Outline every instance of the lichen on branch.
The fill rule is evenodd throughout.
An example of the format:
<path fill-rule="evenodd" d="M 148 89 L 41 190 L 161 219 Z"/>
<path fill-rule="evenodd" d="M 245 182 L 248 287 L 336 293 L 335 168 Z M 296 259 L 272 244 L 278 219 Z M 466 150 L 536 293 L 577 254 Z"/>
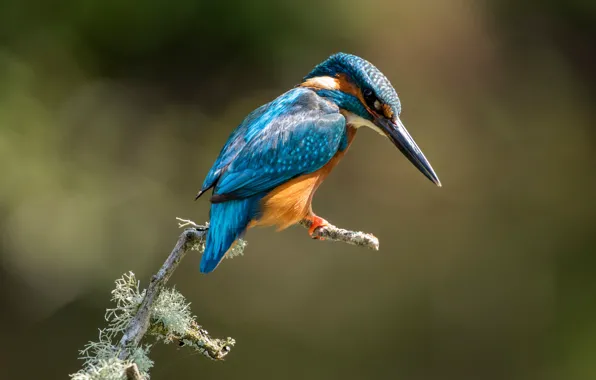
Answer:
<path fill-rule="evenodd" d="M 139 284 L 133 272 L 129 272 L 116 281 L 116 286 L 112 293 L 112 300 L 116 305 L 112 308 L 107 309 L 105 316 L 108 326 L 100 330 L 98 341 L 88 343 L 80 352 L 80 359 L 85 360 L 84 369 L 70 376 L 75 380 L 114 380 L 127 378 L 126 370 L 134 364 L 142 379 L 148 377 L 148 372 L 154 364 L 148 356 L 151 345 L 143 345 L 126 347 L 127 355 L 124 359 L 118 357 L 122 351 L 117 348 L 117 337 L 125 331 L 137 312 L 146 292 L 139 289 Z M 231 338 L 223 339 L 216 339 L 211 337 L 208 332 L 199 326 L 190 310 L 190 306 L 181 293 L 174 289 L 164 289 L 159 295 L 151 308 L 150 323 L 147 334 L 154 336 L 160 341 L 167 343 L 175 342 L 179 346 L 186 346 L 199 352 L 211 359 L 220 360 L 224 358 L 236 342 Z"/>
<path fill-rule="evenodd" d="M 212 338 L 206 330 L 201 327 L 191 313 L 189 304 L 177 289 L 164 287 L 188 250 L 196 250 L 202 254 L 205 248 L 205 238 L 209 225 L 199 225 L 189 220 L 178 218 L 180 228 L 185 228 L 173 249 L 158 272 L 151 279 L 148 288 L 140 291 L 140 284 L 132 271 L 115 281 L 116 286 L 112 293 L 112 297 L 115 307 L 107 309 L 105 316 L 107 327 L 100 329 L 98 341 L 88 343 L 80 352 L 80 359 L 84 360 L 83 369 L 69 376 L 74 380 L 139 380 L 148 379 L 150 370 L 154 363 L 148 356 L 151 344 L 140 344 L 147 334 L 154 337 L 158 341 L 185 346 L 195 350 L 213 360 L 223 360 L 235 343 L 233 338 L 220 339 Z M 379 244 L 378 239 L 370 234 L 342 229 L 329 224 L 315 229 L 313 236 L 318 238 L 342 242 L 378 250 Z M 225 256 L 229 258 L 242 255 L 247 244 L 241 238 Z M 301 224 L 309 229 L 311 223 L 304 219 Z"/>

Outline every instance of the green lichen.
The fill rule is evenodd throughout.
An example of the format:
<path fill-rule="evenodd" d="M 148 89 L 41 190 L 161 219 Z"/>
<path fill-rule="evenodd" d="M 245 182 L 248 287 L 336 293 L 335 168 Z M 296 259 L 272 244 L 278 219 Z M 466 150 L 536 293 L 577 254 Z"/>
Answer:
<path fill-rule="evenodd" d="M 145 290 L 140 290 L 138 282 L 133 272 L 129 272 L 115 282 L 116 286 L 112 293 L 112 297 L 115 307 L 107 309 L 105 315 L 107 326 L 99 331 L 99 336 L 97 341 L 87 343 L 80 352 L 80 359 L 84 360 L 83 368 L 79 372 L 69 375 L 74 380 L 126 380 L 125 370 L 134 363 L 144 380 L 149 378 L 149 371 L 153 366 L 153 362 L 148 355 L 152 345 L 144 345 L 137 347 L 127 347 L 128 354 L 126 361 L 118 358 L 120 351 L 116 348 L 121 337 L 131 320 L 135 315 L 145 295 Z M 166 288 L 159 295 L 151 308 L 151 320 L 147 333 L 154 336 L 159 340 L 165 343 L 176 342 L 181 346 L 192 348 L 213 360 L 220 360 L 224 358 L 236 342 L 231 338 L 223 339 L 214 339 L 197 323 L 184 296 L 176 290 Z"/>
<path fill-rule="evenodd" d="M 182 335 L 191 328 L 191 324 L 194 319 L 190 311 L 190 305 L 186 300 L 183 295 L 174 289 L 164 289 L 161 293 L 152 307 L 151 316 L 152 323 L 161 323 L 166 330 L 178 335 Z"/>
<path fill-rule="evenodd" d="M 83 369 L 76 373 L 70 375 L 73 380 L 115 380 L 126 379 L 125 370 L 135 362 L 143 378 L 149 378 L 148 372 L 153 365 L 153 361 L 148 357 L 150 346 L 138 347 L 128 347 L 131 354 L 127 360 L 122 360 L 118 358 L 119 351 L 116 345 L 118 338 L 126 328 L 142 301 L 145 292 L 139 292 L 139 284 L 133 273 L 129 272 L 115 282 L 116 286 L 112 293 L 112 301 L 116 303 L 116 307 L 107 309 L 105 316 L 108 325 L 99 331 L 98 341 L 87 343 L 79 353 L 79 359 L 84 360 Z"/>
<path fill-rule="evenodd" d="M 232 258 L 244 255 L 244 251 L 247 245 L 247 244 L 246 240 L 242 239 L 238 239 L 234 245 L 229 249 L 225 256 L 225 258 Z"/>
<path fill-rule="evenodd" d="M 113 357 L 105 360 L 103 359 L 98 360 L 91 365 L 89 365 L 84 369 L 74 374 L 70 375 L 72 380 L 126 380 L 125 370 L 130 366 L 130 362 L 121 360 L 117 358 Z"/>

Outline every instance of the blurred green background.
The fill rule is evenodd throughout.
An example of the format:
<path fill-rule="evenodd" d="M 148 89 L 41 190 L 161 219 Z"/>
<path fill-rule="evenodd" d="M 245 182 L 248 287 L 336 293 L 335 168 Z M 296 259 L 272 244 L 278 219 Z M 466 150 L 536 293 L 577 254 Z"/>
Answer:
<path fill-rule="evenodd" d="M 4 0 L 0 2 L 0 302 L 0 378 L 62 379 L 81 368 L 76 351 L 97 336 L 115 279 L 130 269 L 146 285 L 179 236 L 175 216 L 206 221 L 208 200 L 192 200 L 230 131 L 252 110 L 292 87 L 319 62 L 338 50 L 357 54 L 371 61 L 389 77 L 403 101 L 402 119 L 436 169 L 445 187 L 436 189 L 387 141 L 368 131 L 360 132 L 347 157 L 320 189 L 313 204 L 317 213 L 339 226 L 373 232 L 381 239 L 380 253 L 335 243 L 311 241 L 300 226 L 275 234 L 272 229 L 250 230 L 245 257 L 226 261 L 208 277 L 198 273 L 199 255 L 190 253 L 170 281 L 187 296 L 198 319 L 214 336 L 233 336 L 238 342 L 225 363 L 215 363 L 172 346 L 155 346 L 152 378 L 283 379 L 531 379 L 596 379 L 596 114 L 596 2 L 589 0 L 522 2 L 510 0 L 331 1 L 71 0 Z"/>

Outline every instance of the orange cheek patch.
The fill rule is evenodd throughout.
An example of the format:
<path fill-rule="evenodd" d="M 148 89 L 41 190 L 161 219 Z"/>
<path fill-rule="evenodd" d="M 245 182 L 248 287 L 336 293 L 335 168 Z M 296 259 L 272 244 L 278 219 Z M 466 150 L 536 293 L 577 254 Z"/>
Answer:
<path fill-rule="evenodd" d="M 377 114 L 369 108 L 365 101 L 361 90 L 354 84 L 353 84 L 345 74 L 337 74 L 336 78 L 338 85 L 338 89 L 343 92 L 353 95 L 358 98 L 361 103 L 366 109 L 370 113 L 374 115 Z"/>
<path fill-rule="evenodd" d="M 393 119 L 394 115 L 394 113 L 390 106 L 387 104 L 383 104 L 382 107 L 383 112 L 385 117 L 389 119 Z"/>
<path fill-rule="evenodd" d="M 345 93 L 353 95 L 357 97 L 363 102 L 362 94 L 359 88 L 350 81 L 346 74 L 338 74 L 335 79 L 338 85 L 337 89 Z"/>

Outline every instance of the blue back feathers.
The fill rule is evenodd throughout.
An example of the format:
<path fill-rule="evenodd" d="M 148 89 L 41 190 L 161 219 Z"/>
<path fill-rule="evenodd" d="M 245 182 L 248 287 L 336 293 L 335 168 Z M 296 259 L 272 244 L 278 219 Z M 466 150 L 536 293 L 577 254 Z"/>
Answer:
<path fill-rule="evenodd" d="M 374 65 L 360 57 L 354 55 L 343 53 L 337 53 L 315 67 L 304 79 L 322 76 L 329 76 L 334 77 L 339 74 L 345 74 L 361 89 L 368 88 L 372 90 L 380 101 L 386 104 L 390 105 L 395 115 L 401 114 L 401 104 L 397 94 L 390 82 Z M 357 112 L 351 111 L 363 117 L 366 116 Z M 351 102 L 347 102 L 349 107 Z"/>
<path fill-rule="evenodd" d="M 232 134 L 206 178 L 203 190 L 215 185 L 213 202 L 229 199 L 246 198 L 272 189 L 297 176 L 313 172 L 319 169 L 331 159 L 340 148 L 345 149 L 347 142 L 345 119 L 339 112 L 339 108 L 316 95 L 312 90 L 304 88 L 295 88 L 282 95 L 270 103 L 259 108 L 249 115 L 245 120 Z"/>
<path fill-rule="evenodd" d="M 206 248 L 201 261 L 201 271 L 207 273 L 214 269 L 235 240 L 242 235 L 250 221 L 259 217 L 259 202 L 266 194 L 280 185 L 298 176 L 314 172 L 322 167 L 340 150 L 346 149 L 348 143 L 345 118 L 339 113 L 339 107 L 317 95 L 313 90 L 299 87 L 292 89 L 271 102 L 253 111 L 237 128 L 229 138 L 204 182 L 202 191 L 214 187 L 210 215 L 210 226 L 207 237 Z"/>

